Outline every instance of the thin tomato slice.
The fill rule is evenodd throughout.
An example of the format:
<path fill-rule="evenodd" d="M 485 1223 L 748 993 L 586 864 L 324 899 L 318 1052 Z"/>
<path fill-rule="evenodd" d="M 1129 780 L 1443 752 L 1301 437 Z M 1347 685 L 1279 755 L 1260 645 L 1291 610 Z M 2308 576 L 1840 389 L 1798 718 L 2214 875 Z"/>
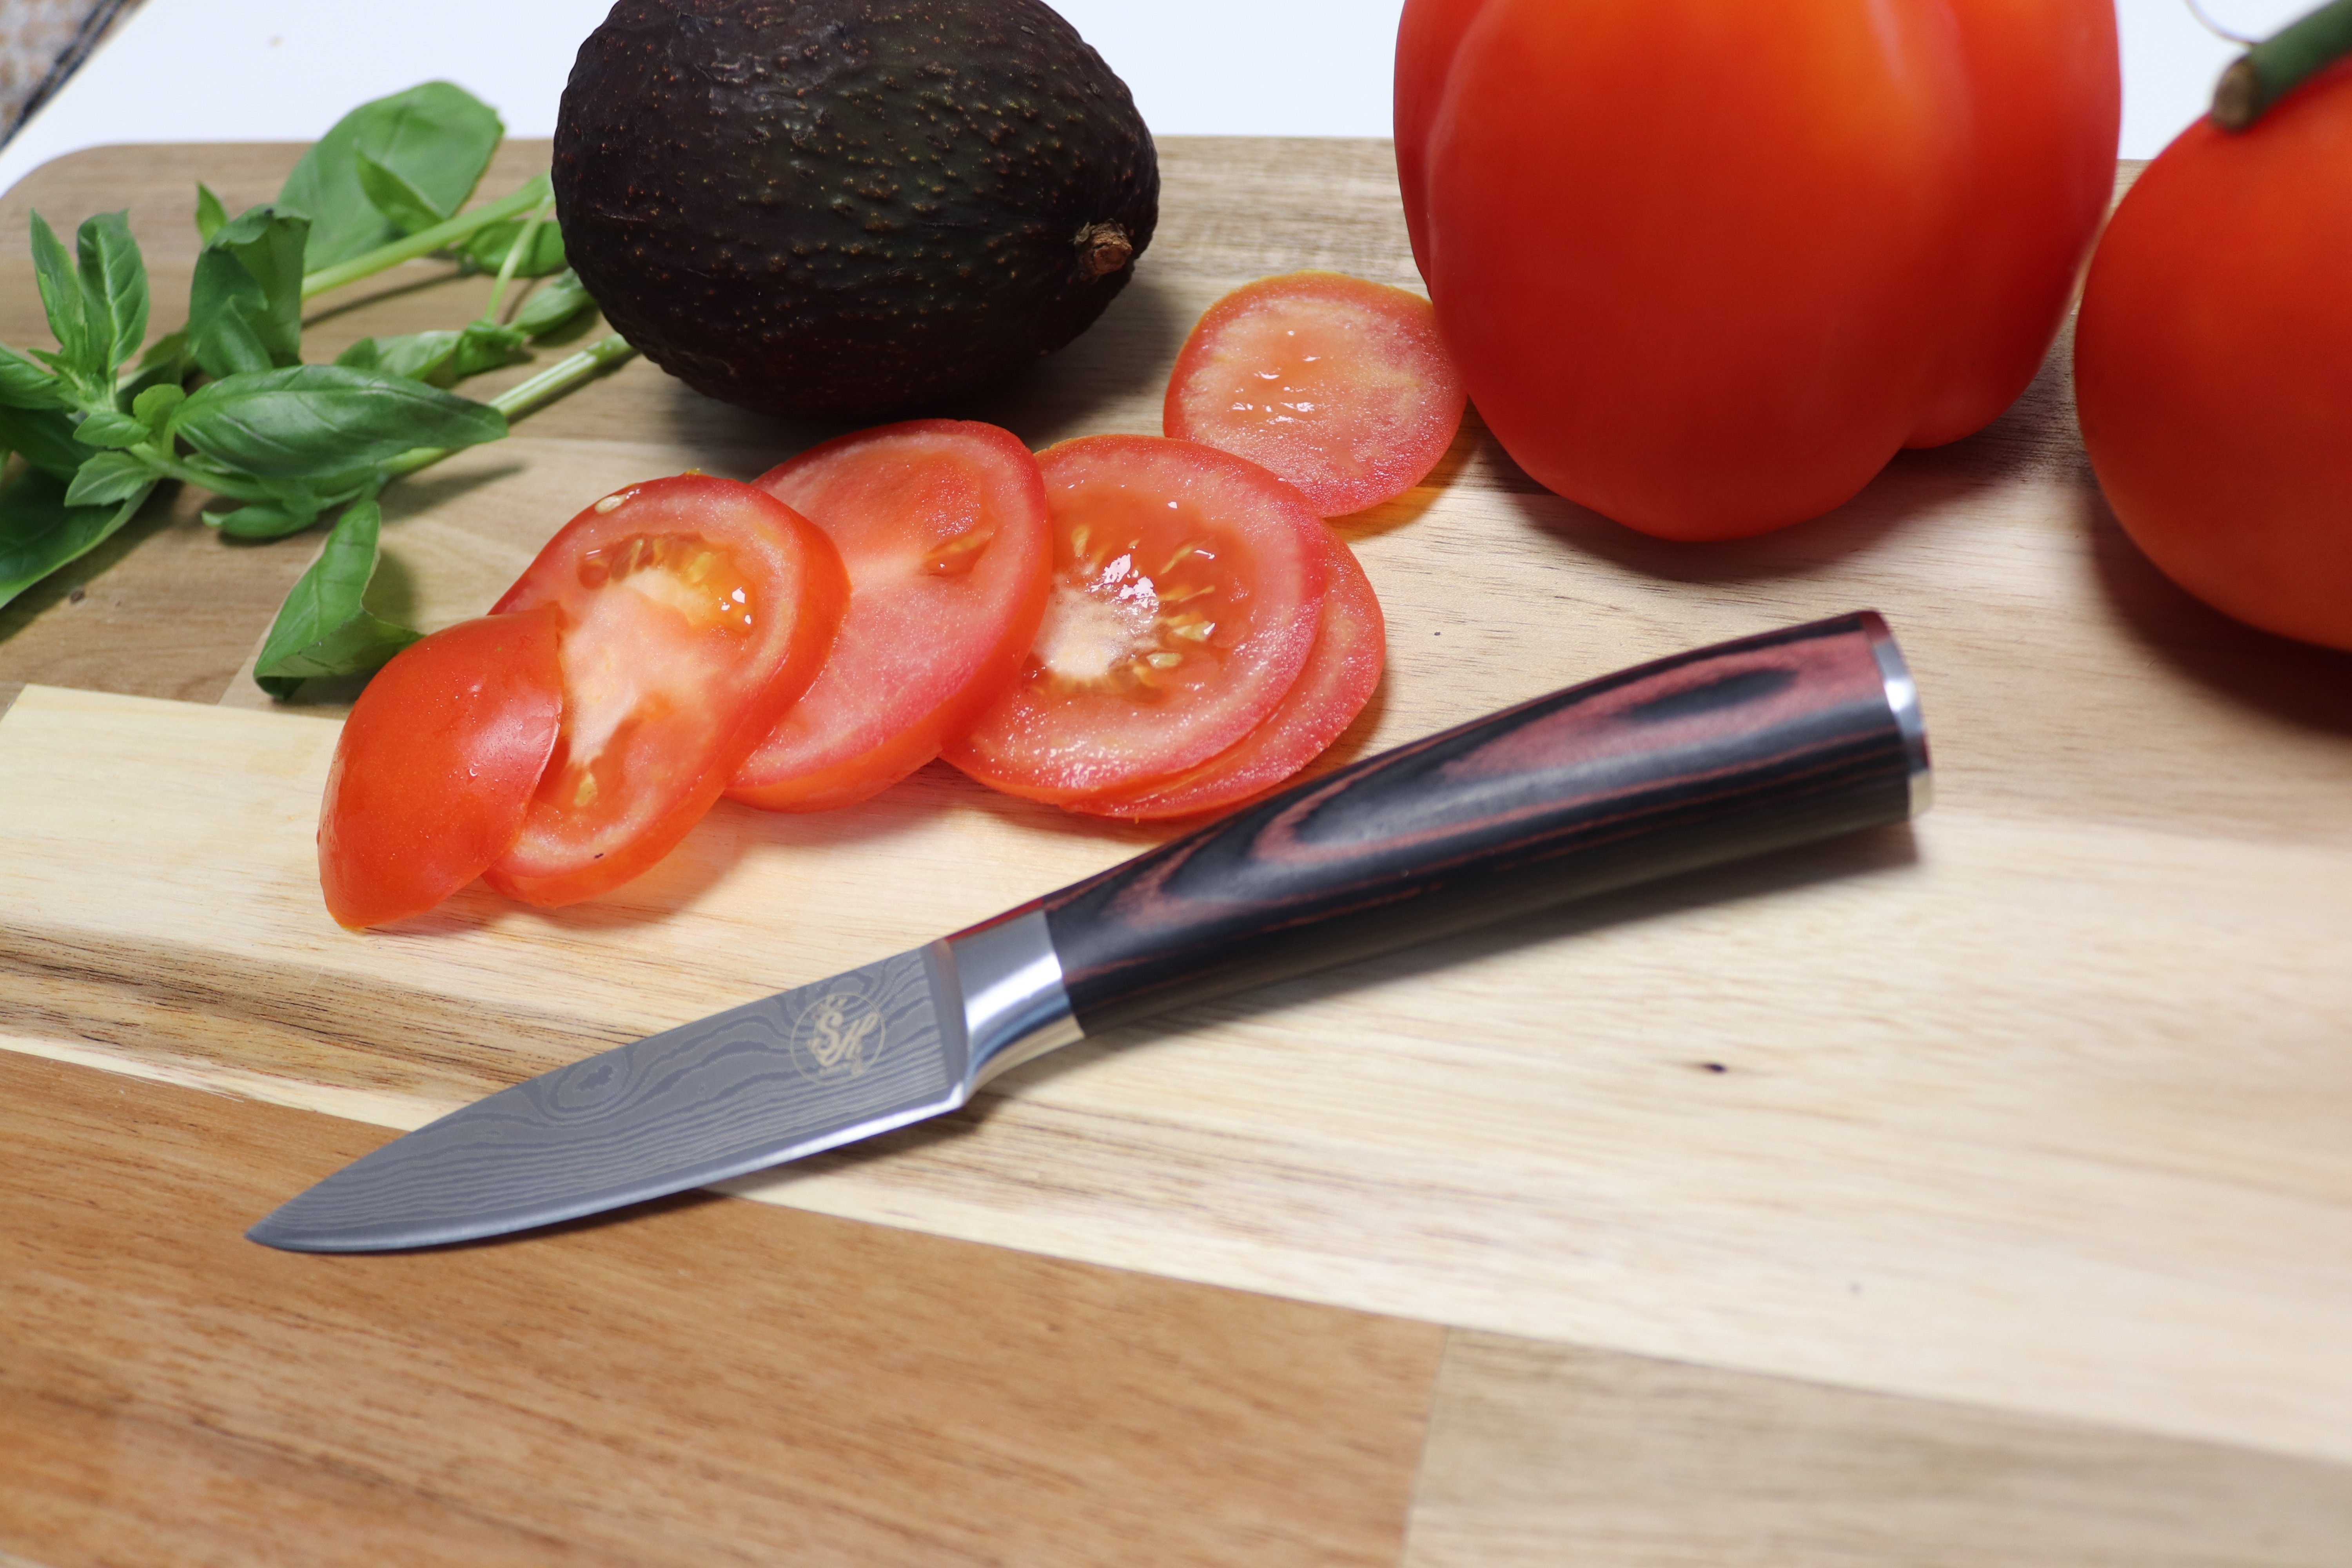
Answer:
<path fill-rule="evenodd" d="M 499 890 L 540 905 L 565 904 L 602 893 L 640 873 L 687 835 L 749 754 L 814 678 L 829 651 L 847 602 L 847 580 L 835 550 L 818 530 L 766 492 L 736 481 L 692 474 L 636 485 L 595 502 L 560 531 L 495 608 L 503 613 L 551 605 L 560 611 L 563 708 L 561 733 L 515 844 L 486 874 Z"/>
<path fill-rule="evenodd" d="M 1351 549 L 1326 527 L 1328 585 L 1317 636 L 1305 669 L 1266 721 L 1235 746 L 1187 773 L 1129 795 L 1089 797 L 1068 805 L 1073 811 L 1129 820 L 1150 820 L 1192 816 L 1234 806 L 1287 780 L 1331 745 L 1369 702 L 1381 680 L 1385 657 L 1384 620 L 1377 596 Z"/>
<path fill-rule="evenodd" d="M 1313 642 L 1325 585 L 1324 528 L 1295 490 L 1254 464 L 1196 444 L 1154 437 L 1108 436 L 1069 440 L 1040 456 L 1054 528 L 1054 583 L 1042 624 L 1018 681 L 944 756 L 965 773 L 1007 793 L 1055 803 L 1135 789 L 1187 771 L 1234 746 L 1271 712 L 1303 668 Z"/>
<path fill-rule="evenodd" d="M 1342 516 L 1401 496 L 1428 476 L 1454 440 L 1466 404 L 1462 381 L 1440 339 L 1433 307 L 1418 295 L 1336 273 L 1309 271 L 1260 279 L 1226 295 L 1202 317 L 1182 349 L 1166 393 L 1162 425 L 1167 436 L 1198 441 L 1247 458 L 1297 487 L 1321 517 Z"/>
<path fill-rule="evenodd" d="M 880 427 L 840 437 L 803 453 L 754 481 L 824 531 L 841 552 L 851 584 L 850 608 L 824 671 L 732 779 L 730 797 L 771 809 L 814 812 L 865 800 L 930 761 L 1005 691 L 1018 673 L 1041 622 L 1050 581 L 1051 546 L 1045 491 L 1036 461 L 1020 439 L 996 426 L 930 419 Z"/>
<path fill-rule="evenodd" d="M 328 776 L 317 839 L 321 886 L 329 911 L 339 923 L 354 930 L 424 913 L 480 876 L 514 843 L 559 735 L 562 694 L 559 653 L 560 615 L 550 606 L 520 614 L 488 616 L 455 625 L 408 647 L 373 677 L 346 719 Z"/>

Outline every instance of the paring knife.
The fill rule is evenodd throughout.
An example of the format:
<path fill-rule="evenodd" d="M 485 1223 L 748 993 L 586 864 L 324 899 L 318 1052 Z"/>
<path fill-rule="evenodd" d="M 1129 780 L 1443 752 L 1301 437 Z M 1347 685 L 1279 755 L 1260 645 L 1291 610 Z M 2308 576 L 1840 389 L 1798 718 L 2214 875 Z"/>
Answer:
<path fill-rule="evenodd" d="M 1081 1037 L 1185 1005 L 1685 869 L 1905 819 L 1926 808 L 1931 789 L 1927 748 L 1913 679 L 1882 617 L 1865 611 L 1684 654 L 1574 687 L 1316 777 L 1096 876 L 929 945 L 614 1049 L 503 1090 L 386 1144 L 287 1203 L 249 1230 L 251 1239 L 290 1250 L 366 1251 L 427 1247 L 522 1230 L 725 1180 L 955 1110 L 994 1074 Z"/>

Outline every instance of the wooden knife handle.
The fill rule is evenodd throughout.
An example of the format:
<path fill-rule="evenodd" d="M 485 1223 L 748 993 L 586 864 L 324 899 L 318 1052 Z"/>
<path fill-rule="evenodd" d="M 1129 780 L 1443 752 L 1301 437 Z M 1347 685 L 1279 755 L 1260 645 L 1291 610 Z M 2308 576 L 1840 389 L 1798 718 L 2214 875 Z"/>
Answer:
<path fill-rule="evenodd" d="M 1903 819 L 1926 805 L 1928 759 L 1910 676 L 1882 619 L 1866 611 L 1686 653 L 1565 689 L 1312 779 L 1040 900 L 1076 1021 L 1089 1034 L 1200 1000 L 1370 955 L 1642 880 Z"/>

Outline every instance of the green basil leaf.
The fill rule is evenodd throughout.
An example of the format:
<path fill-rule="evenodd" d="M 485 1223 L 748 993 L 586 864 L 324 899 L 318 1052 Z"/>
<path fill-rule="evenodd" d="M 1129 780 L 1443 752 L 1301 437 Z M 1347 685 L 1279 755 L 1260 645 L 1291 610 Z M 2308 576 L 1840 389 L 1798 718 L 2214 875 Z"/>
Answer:
<path fill-rule="evenodd" d="M 544 220 L 533 228 L 530 247 L 518 260 L 513 275 L 519 277 L 541 277 L 559 272 L 568 265 L 560 226 L 551 220 Z M 526 220 L 513 220 L 493 224 L 478 232 L 467 244 L 465 254 L 471 263 L 483 271 L 497 273 L 504 268 L 508 253 L 520 240 Z"/>
<path fill-rule="evenodd" d="M 51 372 L 0 344 L 0 404 L 21 408 L 53 408 L 62 406 L 69 400 L 67 393 Z"/>
<path fill-rule="evenodd" d="M 85 320 L 91 337 L 91 352 L 110 392 L 115 369 L 137 354 L 145 339 L 150 311 L 148 277 L 142 254 L 127 223 L 127 212 L 94 216 L 80 226 L 77 238 L 79 279 L 84 297 Z"/>
<path fill-rule="evenodd" d="M 300 216 L 264 205 L 249 209 L 217 230 L 197 259 L 191 289 L 188 336 L 197 363 L 215 377 L 299 363 L 301 287 L 310 223 Z"/>
<path fill-rule="evenodd" d="M 404 236 L 436 226 L 452 214 L 436 209 L 425 196 L 399 174 L 374 160 L 362 150 L 354 150 L 353 158 L 359 184 L 377 210 Z"/>
<path fill-rule="evenodd" d="M 131 451 L 107 451 L 89 458 L 75 475 L 63 498 L 68 508 L 99 506 L 120 501 L 134 494 L 142 495 L 161 478 L 152 458 Z"/>
<path fill-rule="evenodd" d="M 85 445 L 100 448 L 121 448 L 136 446 L 150 438 L 152 432 L 145 423 L 132 416 L 109 411 L 102 411 L 87 416 L 76 429 L 74 437 Z"/>
<path fill-rule="evenodd" d="M 366 672 L 379 668 L 421 635 L 379 618 L 362 607 L 363 595 L 375 569 L 381 519 L 379 504 L 372 494 L 352 501 L 339 518 L 319 558 L 289 593 L 268 637 L 256 666 L 257 682 L 280 700 L 290 696 L 301 679 Z"/>
<path fill-rule="evenodd" d="M 595 303 L 573 270 L 566 268 L 535 289 L 509 323 L 533 339 L 561 329 Z"/>
<path fill-rule="evenodd" d="M 345 261 L 402 237 L 404 230 L 384 216 L 362 185 L 355 153 L 361 153 L 402 179 L 432 211 L 455 214 L 478 184 L 504 131 L 497 112 L 452 83 L 429 82 L 362 106 L 344 117 L 305 153 L 280 191 L 280 204 L 309 216 L 313 223 L 309 265 L 314 271 Z"/>
<path fill-rule="evenodd" d="M 522 346 L 527 335 L 518 329 L 478 321 L 468 324 L 459 331 L 454 357 L 456 375 L 460 379 L 527 360 L 531 356 Z"/>
<path fill-rule="evenodd" d="M 183 331 L 170 333 L 152 343 L 141 358 L 131 381 L 122 389 L 123 394 L 133 400 L 150 389 L 161 385 L 179 385 L 196 366 L 188 349 L 186 333 Z"/>
<path fill-rule="evenodd" d="M 53 409 L 32 410 L 0 407 L 0 446 L 24 456 L 29 464 L 66 481 L 96 454 L 96 449 L 83 445 L 75 438 L 75 424 L 64 411 Z"/>
<path fill-rule="evenodd" d="M 181 406 L 175 428 L 179 436 L 200 452 L 235 469 L 263 478 L 303 479 L 346 473 L 390 459 L 417 447 L 462 447 L 501 437 L 507 423 L 498 410 L 403 377 L 335 365 L 300 365 L 231 376 L 203 386 Z"/>
<path fill-rule="evenodd" d="M 160 436 L 166 430 L 172 416 L 187 395 L 178 384 L 163 384 L 142 389 L 134 396 L 131 406 L 131 416 L 152 433 Z"/>
<path fill-rule="evenodd" d="M 252 502 L 226 512 L 205 511 L 202 519 L 227 536 L 249 540 L 268 540 L 287 536 L 310 527 L 317 521 L 318 512 L 298 512 L 270 502 Z"/>
<path fill-rule="evenodd" d="M 100 544 L 134 516 L 148 493 L 145 489 L 105 506 L 68 506 L 66 501 L 68 481 L 60 476 L 36 468 L 25 470 L 0 490 L 0 605 L 5 605 L 28 587 Z"/>
<path fill-rule="evenodd" d="M 87 383 L 111 371 L 96 365 L 92 340 L 86 316 L 83 292 L 75 263 L 45 219 L 34 211 L 29 223 L 31 247 L 36 266 L 37 286 L 58 351 L 55 356 L 41 356 L 67 376 Z"/>
<path fill-rule="evenodd" d="M 401 376 L 445 388 L 457 380 L 457 353 L 460 333 L 454 330 L 436 330 L 410 334 L 359 340 L 336 359 L 337 365 Z"/>
<path fill-rule="evenodd" d="M 201 240 L 208 243 L 228 220 L 225 206 L 218 196 L 202 183 L 198 182 L 194 221 Z"/>

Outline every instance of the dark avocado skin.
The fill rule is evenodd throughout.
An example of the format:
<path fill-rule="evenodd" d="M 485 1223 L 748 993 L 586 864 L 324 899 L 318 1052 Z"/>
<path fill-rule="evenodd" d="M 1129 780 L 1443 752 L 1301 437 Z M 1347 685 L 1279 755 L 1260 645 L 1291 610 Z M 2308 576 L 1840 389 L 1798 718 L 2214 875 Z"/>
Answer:
<path fill-rule="evenodd" d="M 1063 346 L 1091 324 L 1132 275 L 1133 263 L 1091 277 L 1080 235 L 1092 225 L 1120 224 L 1139 256 L 1155 227 L 1159 181 L 1154 146 L 1125 86 L 1058 15 L 1034 0 L 623 0 L 582 47 L 561 105 L 551 174 L 568 258 L 614 329 L 659 365 L 704 394 L 765 413 L 805 418 L 863 420 L 934 410 Z"/>

